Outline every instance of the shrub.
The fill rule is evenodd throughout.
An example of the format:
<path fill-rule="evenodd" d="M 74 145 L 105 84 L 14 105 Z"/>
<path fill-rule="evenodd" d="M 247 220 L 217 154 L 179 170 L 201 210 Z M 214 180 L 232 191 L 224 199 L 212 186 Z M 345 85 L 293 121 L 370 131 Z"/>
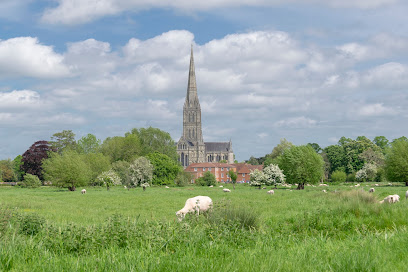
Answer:
<path fill-rule="evenodd" d="M 24 215 L 26 214 L 19 214 L 18 217 L 17 221 L 19 226 L 19 232 L 26 235 L 31 235 L 31 236 L 35 235 L 41 231 L 45 223 L 45 221 L 43 218 L 36 214 L 30 214 Z"/>
<path fill-rule="evenodd" d="M 21 184 L 22 187 L 31 188 L 37 188 L 41 186 L 41 182 L 39 178 L 35 175 L 30 174 L 26 174 L 24 177 L 23 182 Z"/>
<path fill-rule="evenodd" d="M 203 177 L 196 179 L 196 185 L 201 186 L 207 186 L 216 185 L 216 181 L 217 183 L 215 176 L 210 172 L 208 171 L 204 173 Z"/>
<path fill-rule="evenodd" d="M 193 178 L 191 173 L 182 171 L 180 171 L 177 176 L 175 180 L 175 185 L 181 187 L 185 186 L 190 183 Z"/>
<path fill-rule="evenodd" d="M 337 170 L 333 172 L 331 176 L 332 182 L 334 182 L 341 183 L 346 181 L 347 177 L 346 173 L 342 171 L 338 170 Z"/>
<path fill-rule="evenodd" d="M 355 182 L 356 180 L 356 174 L 357 173 L 353 172 L 347 175 L 347 179 L 345 179 L 349 182 Z"/>
<path fill-rule="evenodd" d="M 101 186 L 103 185 L 107 187 L 107 189 L 108 191 L 110 187 L 113 186 L 121 185 L 122 183 L 120 178 L 111 168 L 111 170 L 104 172 L 97 177 L 95 183 L 96 183 Z"/>

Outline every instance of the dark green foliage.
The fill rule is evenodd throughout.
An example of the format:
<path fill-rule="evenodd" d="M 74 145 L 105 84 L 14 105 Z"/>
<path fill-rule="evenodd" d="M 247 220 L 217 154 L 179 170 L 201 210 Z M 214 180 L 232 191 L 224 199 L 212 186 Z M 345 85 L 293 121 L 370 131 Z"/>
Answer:
<path fill-rule="evenodd" d="M 108 171 L 111 167 L 111 165 L 109 157 L 104 155 L 101 153 L 90 153 L 81 155 L 78 157 L 81 159 L 88 165 L 89 169 L 89 179 L 86 184 L 92 183 L 91 182 L 95 181 L 96 177 L 103 172 Z"/>
<path fill-rule="evenodd" d="M 148 128 L 142 128 L 138 129 L 136 128 L 132 129 L 131 133 L 127 133 L 126 135 L 132 134 L 137 136 L 139 138 L 141 145 L 141 156 L 146 156 L 151 153 L 158 152 L 166 155 L 173 160 L 177 161 L 178 156 L 176 150 L 176 145 L 172 138 L 171 138 L 170 134 L 157 128 L 150 127 Z"/>
<path fill-rule="evenodd" d="M 216 185 L 216 181 L 217 182 L 215 177 L 210 171 L 206 171 L 203 176 L 197 179 L 196 178 L 195 184 L 198 186 L 207 186 Z"/>
<path fill-rule="evenodd" d="M 137 135 L 131 134 L 127 134 L 126 137 L 122 137 L 118 136 L 110 138 L 105 139 L 101 147 L 101 151 L 104 155 L 109 156 L 112 162 L 121 160 L 129 162 L 133 162 L 136 158 L 142 154 L 141 145 L 140 140 Z"/>
<path fill-rule="evenodd" d="M 348 173 L 346 181 L 351 182 L 355 182 L 356 180 L 356 173 L 354 172 L 349 174 Z"/>
<path fill-rule="evenodd" d="M 324 170 L 324 162 L 321 156 L 315 152 L 313 148 L 309 146 L 293 146 L 290 148 L 285 150 L 284 154 L 278 158 L 278 162 L 279 168 L 282 169 L 286 177 L 287 183 L 296 183 L 304 185 L 306 183 L 314 184 L 319 182 L 323 178 Z M 303 189 L 301 185 L 298 189 Z"/>
<path fill-rule="evenodd" d="M 45 224 L 45 219 L 40 216 L 36 214 L 18 214 L 17 217 L 17 223 L 19 231 L 21 234 L 30 235 L 36 235 L 43 230 L 43 228 Z"/>
<path fill-rule="evenodd" d="M 332 173 L 331 178 L 332 182 L 340 183 L 345 182 L 347 178 L 347 174 L 343 171 L 339 170 L 337 170 Z"/>
<path fill-rule="evenodd" d="M 22 157 L 23 156 L 19 155 L 13 160 L 13 167 L 14 171 L 17 181 L 21 181 L 25 173 L 22 169 L 21 167 L 23 163 L 22 161 Z"/>
<path fill-rule="evenodd" d="M 147 155 L 146 158 L 148 158 L 153 166 L 153 178 L 152 183 L 155 185 L 164 185 L 173 184 L 179 172 L 182 171 L 181 166 L 175 161 L 166 155 L 156 152 Z"/>
<path fill-rule="evenodd" d="M 21 181 L 21 186 L 27 188 L 37 188 L 41 186 L 41 182 L 37 176 L 29 174 L 26 174 L 24 177 L 22 183 Z"/>
<path fill-rule="evenodd" d="M 385 170 L 388 181 L 392 181 L 405 182 L 408 187 L 408 141 L 403 139 L 401 140 L 397 140 L 393 142 L 389 151 L 387 154 L 385 164 Z"/>
<path fill-rule="evenodd" d="M 253 156 L 251 156 L 249 160 L 247 162 L 248 164 L 255 165 L 259 165 L 259 163 L 257 159 Z"/>
<path fill-rule="evenodd" d="M 188 172 L 181 170 L 178 174 L 175 180 L 175 185 L 181 187 L 183 187 L 191 183 L 191 182 L 193 178 L 192 174 Z"/>
<path fill-rule="evenodd" d="M 228 173 L 232 183 L 233 183 L 234 188 L 235 190 L 236 179 L 237 181 L 237 176 L 236 172 L 232 169 L 230 169 Z"/>
<path fill-rule="evenodd" d="M 389 140 L 384 136 L 376 136 L 373 141 L 374 144 L 381 148 L 384 154 L 385 153 L 389 146 Z"/>
<path fill-rule="evenodd" d="M 320 153 L 322 150 L 322 149 L 319 144 L 315 143 L 308 143 L 307 145 L 311 146 L 316 152 L 316 153 Z"/>
<path fill-rule="evenodd" d="M 1 160 L 0 163 L 0 181 L 6 182 L 10 182 L 17 181 L 17 176 L 14 170 L 14 161 L 12 161 L 9 159 L 5 160 Z"/>
<path fill-rule="evenodd" d="M 330 174 L 341 167 L 345 168 L 344 167 L 345 157 L 345 153 L 343 147 L 338 145 L 333 145 L 326 147 L 323 151 L 326 156 L 327 157 L 330 168 Z"/>
<path fill-rule="evenodd" d="M 112 168 L 120 178 L 122 182 L 122 184 L 129 184 L 129 169 L 130 163 L 126 161 L 117 161 L 113 163 L 112 164 Z"/>

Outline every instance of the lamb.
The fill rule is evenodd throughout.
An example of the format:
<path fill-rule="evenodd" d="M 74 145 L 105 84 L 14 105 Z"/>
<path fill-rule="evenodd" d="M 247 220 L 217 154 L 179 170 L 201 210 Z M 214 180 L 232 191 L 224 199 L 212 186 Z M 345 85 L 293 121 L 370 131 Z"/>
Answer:
<path fill-rule="evenodd" d="M 82 189 L 81 192 L 81 194 L 86 194 L 86 189 Z"/>
<path fill-rule="evenodd" d="M 225 189 L 227 188 L 223 189 L 223 192 L 228 193 L 226 192 L 231 192 L 231 190 L 229 189 Z"/>
<path fill-rule="evenodd" d="M 406 197 L 407 200 L 408 198 L 408 190 L 407 190 L 405 195 Z"/>
<path fill-rule="evenodd" d="M 273 195 L 274 194 L 274 190 L 270 190 L 266 192 L 268 193 L 266 194 L 270 194 Z"/>
<path fill-rule="evenodd" d="M 180 210 L 176 212 L 176 215 L 179 221 L 182 221 L 187 213 L 197 213 L 198 216 L 201 210 L 201 212 L 203 212 L 207 211 L 212 208 L 213 203 L 211 198 L 207 196 L 198 196 L 191 198 L 187 199 L 184 207 Z"/>
<path fill-rule="evenodd" d="M 374 193 L 375 191 L 375 189 L 374 188 L 370 188 L 369 191 L 369 193 Z"/>

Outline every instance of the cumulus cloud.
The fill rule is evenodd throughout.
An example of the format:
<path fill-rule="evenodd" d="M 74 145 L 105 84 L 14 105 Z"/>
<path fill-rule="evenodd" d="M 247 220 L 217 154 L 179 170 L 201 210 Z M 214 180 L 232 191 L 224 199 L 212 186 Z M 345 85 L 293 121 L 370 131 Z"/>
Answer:
<path fill-rule="evenodd" d="M 359 109 L 358 109 L 357 113 L 362 116 L 367 117 L 385 116 L 389 115 L 393 115 L 397 114 L 397 111 L 391 108 L 387 107 L 386 107 L 381 103 L 378 103 L 374 104 L 364 105 Z"/>
<path fill-rule="evenodd" d="M 337 8 L 349 8 L 370 9 L 398 3 L 400 0 L 362 0 L 358 1 L 348 0 L 254 0 L 222 0 L 200 1 L 174 0 L 157 0 L 153 1 L 149 0 L 101 0 L 97 1 L 93 0 L 58 0 L 58 6 L 46 9 L 41 20 L 48 23 L 79 24 L 88 22 L 104 16 L 115 15 L 130 10 L 136 12 L 144 9 L 157 8 L 172 8 L 176 10 L 187 12 L 195 11 L 212 10 L 224 8 L 232 8 L 245 6 L 248 7 L 272 7 L 278 5 L 290 3 L 294 4 L 298 3 L 303 4 L 317 4 Z"/>
<path fill-rule="evenodd" d="M 69 68 L 64 63 L 64 57 L 54 52 L 52 47 L 40 44 L 37 38 L 29 37 L 19 37 L 6 40 L 0 40 L 0 77 L 11 77 L 22 76 L 44 78 L 55 78 L 69 75 Z"/>
<path fill-rule="evenodd" d="M 275 126 L 279 127 L 292 128 L 308 128 L 316 126 L 318 122 L 315 120 L 302 116 L 298 117 L 289 118 L 284 120 L 281 120 L 275 123 Z"/>

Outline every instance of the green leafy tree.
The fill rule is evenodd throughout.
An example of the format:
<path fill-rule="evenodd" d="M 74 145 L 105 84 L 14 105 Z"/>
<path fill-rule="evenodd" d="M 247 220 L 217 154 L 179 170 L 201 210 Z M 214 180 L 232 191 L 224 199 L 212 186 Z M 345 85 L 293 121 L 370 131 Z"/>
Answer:
<path fill-rule="evenodd" d="M 103 172 L 107 171 L 111 168 L 110 157 L 106 156 L 101 153 L 90 153 L 88 154 L 79 154 L 79 158 L 80 156 L 84 162 L 88 165 L 89 171 L 89 179 L 88 183 L 90 183 L 94 182 L 98 175 L 99 175 Z"/>
<path fill-rule="evenodd" d="M 331 173 L 338 169 L 344 168 L 345 170 L 344 164 L 345 166 L 345 154 L 344 149 L 342 146 L 338 145 L 331 145 L 327 147 L 325 147 L 323 153 L 324 153 L 326 157 L 327 155 L 328 163 L 330 166 L 330 170 L 329 172 Z"/>
<path fill-rule="evenodd" d="M 378 150 L 379 151 L 375 151 L 371 148 L 368 148 L 361 153 L 359 154 L 359 158 L 365 162 L 366 164 L 369 163 L 374 164 L 378 167 L 380 167 L 384 166 L 385 157 L 384 156 L 382 152 Z"/>
<path fill-rule="evenodd" d="M 251 156 L 247 163 L 253 165 L 259 165 L 259 163 L 257 159 L 253 156 Z"/>
<path fill-rule="evenodd" d="M 150 160 L 154 168 L 153 173 L 153 185 L 164 185 L 173 184 L 176 177 L 181 170 L 181 166 L 175 161 L 166 155 L 158 152 L 148 154 L 146 157 Z"/>
<path fill-rule="evenodd" d="M 233 188 L 235 191 L 235 186 L 237 178 L 237 173 L 232 169 L 230 169 L 228 173 L 229 173 L 229 177 L 231 178 L 231 182 L 233 183 Z"/>
<path fill-rule="evenodd" d="M 37 188 L 41 186 L 41 182 L 39 178 L 35 175 L 27 174 L 25 174 L 23 180 L 21 184 L 22 187 L 31 188 Z"/>
<path fill-rule="evenodd" d="M 22 161 L 22 157 L 23 156 L 19 155 L 13 160 L 13 168 L 17 181 L 21 181 L 25 173 L 23 172 L 21 167 L 23 163 Z"/>
<path fill-rule="evenodd" d="M 188 172 L 182 171 L 180 171 L 177 175 L 176 179 L 175 180 L 175 185 L 181 187 L 183 187 L 191 183 L 191 182 L 193 178 L 192 174 Z"/>
<path fill-rule="evenodd" d="M 285 172 L 286 178 L 289 183 L 298 183 L 298 189 L 304 189 L 304 183 L 314 184 L 318 183 L 323 177 L 324 173 L 324 162 L 321 156 L 315 152 L 313 148 L 309 146 L 293 146 L 286 150 L 283 155 L 279 157 L 278 164 L 280 168 Z"/>
<path fill-rule="evenodd" d="M 75 191 L 77 186 L 84 186 L 89 184 L 92 175 L 90 167 L 86 162 L 83 156 L 72 150 L 67 150 L 61 154 L 57 153 L 52 153 L 50 157 L 44 161 L 43 166 L 45 179 L 52 182 L 52 184 L 61 187 L 67 188 L 71 191 Z"/>
<path fill-rule="evenodd" d="M 124 184 L 128 184 L 129 178 L 129 169 L 130 163 L 126 161 L 117 161 L 113 163 L 112 164 L 112 168 L 115 172 L 120 178 L 122 183 Z"/>
<path fill-rule="evenodd" d="M 345 182 L 347 178 L 347 174 L 343 171 L 339 170 L 337 170 L 332 173 L 331 178 L 332 182 L 341 183 Z"/>
<path fill-rule="evenodd" d="M 142 128 L 138 129 L 136 128 L 132 129 L 131 134 L 136 135 L 140 140 L 142 152 L 141 153 L 142 156 L 145 156 L 151 153 L 158 152 L 166 155 L 173 160 L 177 162 L 178 156 L 176 150 L 176 145 L 174 141 L 168 132 L 163 131 L 157 128 L 150 127 L 148 128 Z"/>
<path fill-rule="evenodd" d="M 146 184 L 150 184 L 152 180 L 153 176 L 153 166 L 147 158 L 143 157 L 139 157 L 130 164 L 129 169 L 129 179 L 126 185 L 130 188 L 133 187 L 142 186 Z"/>
<path fill-rule="evenodd" d="M 405 185 L 408 186 L 408 141 L 404 140 L 405 139 L 401 139 L 392 142 L 391 147 L 386 157 L 385 164 L 385 168 L 386 176 L 389 181 L 396 182 L 405 182 Z"/>
<path fill-rule="evenodd" d="M 201 177 L 196 180 L 195 184 L 201 186 L 207 186 L 216 185 L 216 181 L 217 182 L 215 177 L 210 171 L 206 171 L 206 173 L 205 171 L 202 177 Z"/>
<path fill-rule="evenodd" d="M 77 145 L 77 149 L 79 153 L 84 154 L 94 153 L 98 153 L 101 145 L 101 140 L 97 139 L 95 135 L 91 134 L 87 134 L 87 135 L 78 140 Z"/>
<path fill-rule="evenodd" d="M 314 143 L 308 143 L 307 145 L 311 146 L 316 152 L 316 153 L 320 153 L 322 150 L 322 148 L 318 145 L 320 144 Z"/>
<path fill-rule="evenodd" d="M 133 162 L 136 158 L 142 154 L 141 144 L 139 139 L 137 135 L 133 134 L 127 134 L 126 137 L 122 137 L 118 136 L 110 138 L 105 139 L 101 147 L 101 151 L 104 155 L 109 156 L 112 162 L 123 160 L 124 161 Z"/>
<path fill-rule="evenodd" d="M 275 147 L 273 149 L 271 153 L 266 155 L 264 162 L 264 166 L 267 166 L 273 163 L 276 164 L 276 159 L 284 153 L 284 151 L 292 147 L 293 145 L 293 144 L 284 138 L 282 139 L 280 139 L 280 143 Z"/>
<path fill-rule="evenodd" d="M 389 141 L 385 136 L 376 136 L 373 141 L 374 144 L 381 148 L 384 154 L 389 147 L 390 146 Z"/>
<path fill-rule="evenodd" d="M 53 149 L 59 153 L 62 153 L 65 149 L 69 149 L 74 150 L 76 147 L 75 134 L 70 130 L 64 130 L 61 132 L 56 133 L 51 136 L 51 140 L 50 142 Z"/>
<path fill-rule="evenodd" d="M 363 168 L 356 172 L 356 179 L 363 182 L 366 181 L 374 181 L 375 177 L 376 179 L 377 172 L 377 168 L 375 164 L 371 163 L 366 163 L 363 167 Z"/>

